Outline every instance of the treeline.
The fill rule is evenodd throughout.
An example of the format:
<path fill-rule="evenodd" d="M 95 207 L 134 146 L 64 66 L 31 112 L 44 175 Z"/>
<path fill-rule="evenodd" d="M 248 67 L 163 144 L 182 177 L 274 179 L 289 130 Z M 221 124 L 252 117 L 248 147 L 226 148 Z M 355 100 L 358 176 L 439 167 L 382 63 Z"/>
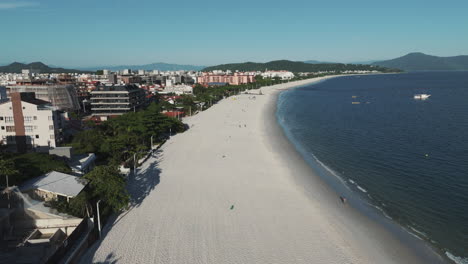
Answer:
<path fill-rule="evenodd" d="M 28 153 L 22 154 L 5 152 L 0 154 L 0 186 L 6 186 L 6 177 L 8 177 L 8 185 L 11 186 L 18 185 L 27 180 L 35 177 L 40 176 L 53 170 L 65 173 L 71 173 L 71 169 L 62 158 L 44 153 Z"/>
<path fill-rule="evenodd" d="M 134 154 L 137 159 L 146 154 L 151 149 L 151 138 L 153 138 L 153 144 L 161 143 L 168 136 L 170 132 L 175 133 L 185 131 L 185 126 L 181 121 L 166 116 L 161 113 L 161 105 L 152 102 L 146 109 L 136 112 L 130 112 L 97 125 L 87 123 L 91 128 L 78 133 L 72 140 L 71 145 L 77 153 L 95 153 L 100 165 L 95 167 L 92 171 L 83 177 L 90 182 L 83 192 L 69 202 L 54 201 L 51 205 L 60 211 L 81 217 L 91 210 L 93 204 L 100 200 L 103 216 L 118 211 L 127 207 L 130 199 L 126 189 L 126 180 L 120 175 L 119 166 L 123 164 L 132 167 Z"/>
<path fill-rule="evenodd" d="M 185 126 L 181 121 L 166 116 L 161 113 L 161 105 L 152 102 L 146 109 L 136 112 L 131 112 L 104 122 L 98 125 L 88 124 L 90 128 L 77 134 L 68 145 L 72 145 L 76 153 L 96 153 L 98 165 L 90 172 L 82 177 L 90 181 L 83 191 L 69 202 L 63 201 L 55 201 L 48 203 L 60 212 L 68 213 L 75 216 L 82 217 L 93 211 L 94 205 L 100 200 L 101 214 L 105 216 L 127 207 L 130 198 L 126 190 L 126 182 L 119 170 L 119 166 L 129 161 L 128 166 L 132 166 L 134 153 L 138 159 L 150 150 L 152 136 L 154 144 L 160 143 L 168 136 L 170 132 L 175 133 L 185 131 Z M 18 185 L 31 178 L 39 176 L 54 170 L 65 173 L 72 173 L 70 169 L 63 158 L 43 153 L 28 153 L 24 154 L 10 153 L 2 153 L 0 157 L 0 172 L 1 176 L 0 184 L 6 186 L 6 176 L 8 176 L 9 186 Z"/>
<path fill-rule="evenodd" d="M 81 132 L 74 137 L 71 144 L 76 152 L 81 153 L 95 153 L 101 163 L 105 163 L 119 165 L 127 160 L 135 154 L 139 155 L 144 152 L 150 149 L 151 137 L 153 137 L 153 143 L 161 142 L 170 133 L 182 132 L 185 128 L 182 122 L 174 118 L 167 117 L 161 113 L 161 105 L 152 102 L 145 110 L 134 112 L 129 112 L 119 117 L 108 120 L 99 125 L 93 125 L 89 123 L 92 128 Z"/>
<path fill-rule="evenodd" d="M 280 60 L 264 63 L 257 63 L 251 62 L 232 64 L 226 64 L 208 67 L 202 70 L 204 71 L 225 70 L 238 71 L 265 71 L 266 69 L 271 70 L 284 70 L 294 72 L 315 72 L 334 71 L 337 73 L 348 71 L 368 71 L 391 72 L 401 72 L 401 70 L 388 68 L 374 65 L 348 64 L 333 63 L 315 64 L 311 64 L 302 62 L 298 62 L 286 60 Z"/>

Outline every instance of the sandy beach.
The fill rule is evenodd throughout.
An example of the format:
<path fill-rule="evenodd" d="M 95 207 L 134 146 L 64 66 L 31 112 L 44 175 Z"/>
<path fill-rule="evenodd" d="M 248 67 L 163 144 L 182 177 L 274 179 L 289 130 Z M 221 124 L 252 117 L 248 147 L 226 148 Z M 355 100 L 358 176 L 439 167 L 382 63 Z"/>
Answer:
<path fill-rule="evenodd" d="M 322 78 L 261 88 L 263 95 L 243 94 L 225 99 L 207 110 L 184 120 L 191 127 L 187 132 L 173 136 L 157 153 L 138 169 L 138 175 L 129 177 L 129 190 L 132 196 L 132 205 L 129 210 L 110 220 L 103 229 L 103 239 L 95 244 L 82 259 L 82 263 L 102 262 L 111 263 L 325 263 L 427 263 L 426 259 L 401 243 L 398 237 L 353 209 L 351 204 L 342 204 L 338 194 L 322 181 L 300 156 L 284 135 L 275 118 L 276 98 L 281 90 L 322 80 Z"/>

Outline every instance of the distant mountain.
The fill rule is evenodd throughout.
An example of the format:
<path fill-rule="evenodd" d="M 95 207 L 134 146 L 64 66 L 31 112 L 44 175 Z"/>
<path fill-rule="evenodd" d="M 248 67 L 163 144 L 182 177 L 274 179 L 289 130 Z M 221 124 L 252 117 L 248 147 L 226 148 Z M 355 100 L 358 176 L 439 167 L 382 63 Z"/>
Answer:
<path fill-rule="evenodd" d="M 369 65 L 377 61 L 375 60 L 371 60 L 367 61 L 354 61 L 349 63 L 356 64 L 360 64 Z"/>
<path fill-rule="evenodd" d="M 313 60 L 306 60 L 308 61 L 303 61 L 304 63 L 313 64 L 325 64 L 336 63 L 334 62 L 328 62 Z"/>
<path fill-rule="evenodd" d="M 93 71 L 107 69 L 107 70 L 116 71 L 127 69 L 138 70 L 151 70 L 170 71 L 185 70 L 189 70 L 198 71 L 206 67 L 206 66 L 185 65 L 173 64 L 158 62 L 160 63 L 156 63 L 141 65 L 130 65 L 108 66 L 102 66 L 96 67 L 80 68 L 84 70 L 89 70 Z"/>
<path fill-rule="evenodd" d="M 87 71 L 59 68 L 52 68 L 41 62 L 35 62 L 28 64 L 21 63 L 17 62 L 15 62 L 5 66 L 0 66 L 0 72 L 7 73 L 20 73 L 24 69 L 28 69 L 39 70 L 41 74 L 42 73 L 82 73 Z"/>
<path fill-rule="evenodd" d="M 208 67 L 202 70 L 205 71 L 222 70 L 241 71 L 253 71 L 276 70 L 285 70 L 293 72 L 307 72 L 330 71 L 362 70 L 375 70 L 384 72 L 388 72 L 393 70 L 382 67 L 370 65 L 364 65 L 346 64 L 334 63 L 312 64 L 303 62 L 299 62 L 284 60 L 278 60 L 265 63 L 257 63 L 251 62 L 231 64 L 226 64 L 215 66 Z"/>
<path fill-rule="evenodd" d="M 406 71 L 419 71 L 442 70 L 468 70 L 468 57 L 467 55 L 448 57 L 441 57 L 433 56 L 422 53 L 410 53 L 406 55 L 395 59 L 375 62 L 371 65 L 376 65 L 385 67 L 396 68 Z"/>

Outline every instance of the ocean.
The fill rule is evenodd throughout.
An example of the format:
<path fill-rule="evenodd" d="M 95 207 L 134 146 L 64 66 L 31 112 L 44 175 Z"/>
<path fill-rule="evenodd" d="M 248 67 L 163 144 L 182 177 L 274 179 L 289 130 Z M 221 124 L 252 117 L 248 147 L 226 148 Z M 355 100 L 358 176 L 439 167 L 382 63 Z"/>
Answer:
<path fill-rule="evenodd" d="M 314 84 L 282 92 L 279 96 L 277 104 L 277 119 L 288 137 L 312 167 L 321 171 L 320 176 L 339 192 L 346 189 L 359 199 L 371 205 L 379 214 L 402 227 L 413 235 L 431 245 L 456 263 L 468 263 L 468 72 L 416 72 L 399 74 L 349 76 L 334 78 Z M 414 100 L 414 94 L 431 94 L 427 100 Z"/>

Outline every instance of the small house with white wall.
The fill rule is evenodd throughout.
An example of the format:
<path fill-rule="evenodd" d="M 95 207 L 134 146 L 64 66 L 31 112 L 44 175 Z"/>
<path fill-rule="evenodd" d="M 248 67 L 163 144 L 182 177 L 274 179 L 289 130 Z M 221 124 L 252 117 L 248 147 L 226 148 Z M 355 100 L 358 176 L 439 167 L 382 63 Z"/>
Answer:
<path fill-rule="evenodd" d="M 70 198 L 76 197 L 85 187 L 88 183 L 88 180 L 82 178 L 67 174 L 55 171 L 52 171 L 43 175 L 29 180 L 22 184 L 19 188 L 22 193 L 26 193 L 32 198 L 36 200 L 46 201 L 57 200 L 65 200 L 68 202 Z"/>

